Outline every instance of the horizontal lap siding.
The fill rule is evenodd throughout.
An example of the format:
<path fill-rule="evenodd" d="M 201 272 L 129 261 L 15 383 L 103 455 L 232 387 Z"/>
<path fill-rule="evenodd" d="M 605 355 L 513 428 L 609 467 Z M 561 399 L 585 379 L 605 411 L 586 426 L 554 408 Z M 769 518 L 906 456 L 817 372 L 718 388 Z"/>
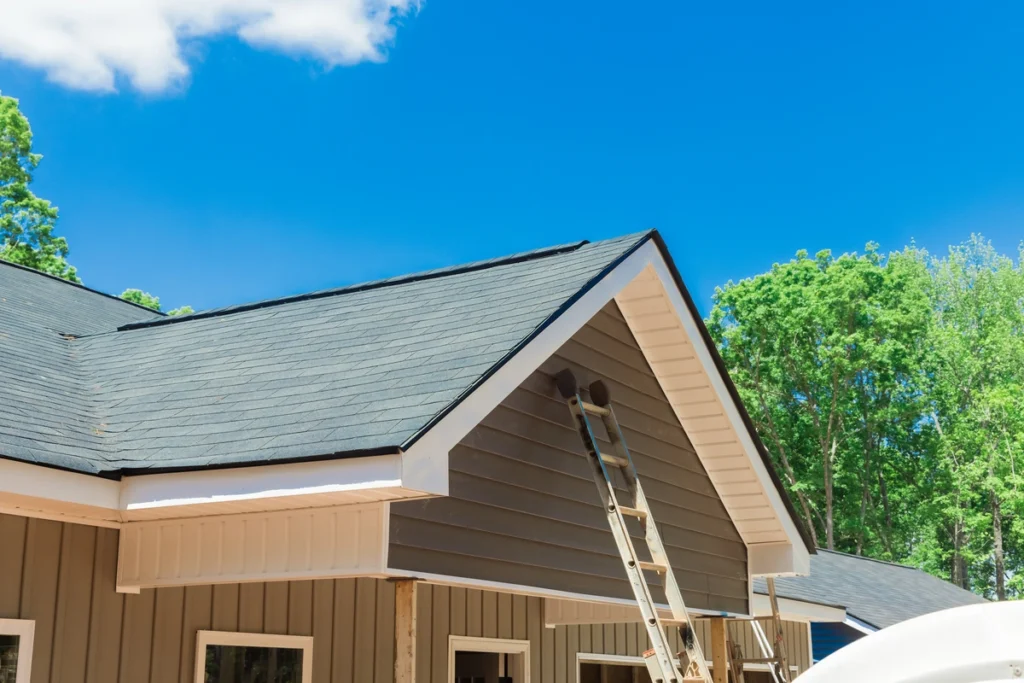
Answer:
<path fill-rule="evenodd" d="M 576 432 L 566 406 L 554 387 L 552 376 L 566 366 L 572 369 L 583 386 L 602 377 L 610 385 L 615 408 L 685 597 L 691 607 L 744 613 L 747 608 L 746 549 L 618 308 L 612 302 L 493 411 L 450 453 L 450 497 L 391 504 L 389 567 L 619 598 L 632 596 Z M 639 524 L 629 521 L 641 554 L 646 553 Z M 602 448 L 611 449 L 599 424 L 598 435 Z M 654 586 L 656 599 L 663 600 L 660 589 Z"/>

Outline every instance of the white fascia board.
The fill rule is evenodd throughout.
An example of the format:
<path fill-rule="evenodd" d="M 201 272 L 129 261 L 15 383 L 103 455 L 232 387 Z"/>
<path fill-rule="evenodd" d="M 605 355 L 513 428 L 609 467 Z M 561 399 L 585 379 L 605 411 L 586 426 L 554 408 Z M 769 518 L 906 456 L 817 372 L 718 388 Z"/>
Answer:
<path fill-rule="evenodd" d="M 247 501 L 324 494 L 354 492 L 385 488 L 403 487 L 403 471 L 402 454 L 395 454 L 310 462 L 123 477 L 118 508 L 125 511 Z"/>
<path fill-rule="evenodd" d="M 820 604 L 806 601 L 777 597 L 781 617 L 786 620 L 794 621 L 843 623 L 848 617 L 846 610 L 842 607 Z M 768 595 L 755 594 L 752 603 L 752 617 L 771 617 L 772 613 Z"/>
<path fill-rule="evenodd" d="M 798 543 L 774 543 L 754 544 L 748 545 L 748 565 L 751 576 L 756 577 L 807 576 L 810 572 L 810 559 L 805 547 L 802 542 Z"/>
<path fill-rule="evenodd" d="M 648 241 L 607 274 L 570 307 L 511 358 L 409 448 L 404 455 L 406 472 L 411 488 L 440 495 L 448 495 L 448 453 L 455 446 L 495 408 L 637 276 L 644 270 L 657 250 L 653 242 Z"/>
<path fill-rule="evenodd" d="M 871 625 L 861 621 L 851 615 L 847 615 L 843 623 L 851 628 L 860 632 L 866 635 L 870 635 L 880 630 Z"/>
<path fill-rule="evenodd" d="M 684 299 L 663 256 L 652 241 L 645 245 L 653 252 L 649 257 L 654 269 L 666 292 L 674 311 L 690 340 L 696 355 L 724 409 L 726 415 L 738 438 L 766 497 L 775 511 L 790 542 L 793 553 L 791 574 L 809 573 L 809 555 L 802 537 L 770 475 L 739 412 L 712 357 L 712 352 L 705 344 L 698 325 Z"/>
<path fill-rule="evenodd" d="M 120 491 L 120 482 L 91 475 L 75 473 L 43 466 L 4 459 L 0 459 L 0 494 L 9 494 L 43 500 L 57 500 L 64 503 L 108 510 L 117 510 Z"/>

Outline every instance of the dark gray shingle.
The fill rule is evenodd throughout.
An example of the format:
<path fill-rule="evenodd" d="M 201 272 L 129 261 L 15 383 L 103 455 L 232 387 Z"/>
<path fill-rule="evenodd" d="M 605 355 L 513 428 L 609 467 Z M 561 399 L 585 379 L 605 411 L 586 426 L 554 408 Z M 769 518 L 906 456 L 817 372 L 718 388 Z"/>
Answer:
<path fill-rule="evenodd" d="M 407 445 L 608 268 L 650 236 L 645 234 L 588 244 L 582 243 L 402 278 L 206 312 L 177 319 L 154 319 L 144 310 L 28 272 L 0 266 L 0 297 L 9 290 L 11 300 L 0 313 L 0 348 L 6 343 L 21 360 L 2 373 L 17 380 L 0 399 L 0 455 L 87 472 L 155 471 L 301 459 L 341 453 L 384 451 Z M 24 382 L 31 373 L 59 376 L 58 382 Z M 73 332 L 82 338 L 67 340 L 56 332 Z M 3 339 L 5 320 L 12 332 Z M 32 351 L 43 344 L 46 353 Z"/>
<path fill-rule="evenodd" d="M 155 317 L 153 312 L 118 299 L 24 268 L 0 261 L 0 454 L 12 458 L 90 472 L 99 472 L 107 467 L 102 424 L 83 375 L 78 345 L 63 335 L 85 335 L 108 331 L 126 323 Z"/>
<path fill-rule="evenodd" d="M 983 598 L 915 568 L 870 559 L 827 550 L 818 549 L 817 554 L 811 556 L 811 571 L 808 577 L 776 578 L 776 588 L 778 596 L 820 604 L 844 606 L 850 615 L 877 628 L 884 628 L 918 616 L 954 607 L 985 602 Z M 764 579 L 756 579 L 755 593 L 768 594 Z"/>

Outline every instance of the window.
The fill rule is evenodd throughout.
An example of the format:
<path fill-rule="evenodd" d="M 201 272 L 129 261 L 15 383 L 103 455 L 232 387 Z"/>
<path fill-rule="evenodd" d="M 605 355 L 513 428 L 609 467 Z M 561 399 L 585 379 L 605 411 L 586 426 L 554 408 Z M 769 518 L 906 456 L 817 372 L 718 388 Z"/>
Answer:
<path fill-rule="evenodd" d="M 29 683 L 33 646 L 35 621 L 29 620 L 0 619 L 0 683 Z"/>
<path fill-rule="evenodd" d="M 195 683 L 312 683 L 312 637 L 291 636 L 205 631 L 199 631 L 197 637 Z"/>
<path fill-rule="evenodd" d="M 646 670 L 645 666 L 611 663 L 601 663 L 581 662 L 579 666 L 579 683 L 650 683 L 650 677 Z"/>
<path fill-rule="evenodd" d="M 449 683 L 529 683 L 529 641 L 469 637 L 449 636 Z"/>

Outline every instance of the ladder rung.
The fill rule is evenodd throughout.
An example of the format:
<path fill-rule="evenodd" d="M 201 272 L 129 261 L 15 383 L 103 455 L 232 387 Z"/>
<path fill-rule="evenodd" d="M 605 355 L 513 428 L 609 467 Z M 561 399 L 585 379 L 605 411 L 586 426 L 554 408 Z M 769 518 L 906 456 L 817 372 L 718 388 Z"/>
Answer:
<path fill-rule="evenodd" d="M 643 510 L 636 508 L 620 506 L 620 512 L 624 515 L 635 517 L 644 520 L 648 518 L 649 514 L 646 510 Z"/>
<path fill-rule="evenodd" d="M 586 412 L 600 416 L 605 416 L 611 413 L 608 408 L 584 401 L 580 403 L 582 408 Z"/>
<path fill-rule="evenodd" d="M 658 572 L 660 574 L 664 574 L 668 571 L 666 565 L 653 562 L 642 561 L 638 561 L 637 565 L 641 570 Z"/>
<path fill-rule="evenodd" d="M 629 466 L 629 461 L 623 458 L 613 455 L 602 453 L 601 456 L 602 461 L 608 464 L 621 468 L 625 468 Z"/>

